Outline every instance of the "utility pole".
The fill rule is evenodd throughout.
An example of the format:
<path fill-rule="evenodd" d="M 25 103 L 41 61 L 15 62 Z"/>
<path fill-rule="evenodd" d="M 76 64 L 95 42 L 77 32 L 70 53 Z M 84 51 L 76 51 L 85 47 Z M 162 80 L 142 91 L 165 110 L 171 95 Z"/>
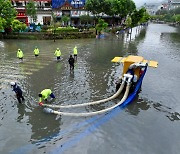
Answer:
<path fill-rule="evenodd" d="M 55 16 L 52 10 L 50 11 L 52 11 L 52 15 L 53 25 L 53 37 L 55 43 Z"/>

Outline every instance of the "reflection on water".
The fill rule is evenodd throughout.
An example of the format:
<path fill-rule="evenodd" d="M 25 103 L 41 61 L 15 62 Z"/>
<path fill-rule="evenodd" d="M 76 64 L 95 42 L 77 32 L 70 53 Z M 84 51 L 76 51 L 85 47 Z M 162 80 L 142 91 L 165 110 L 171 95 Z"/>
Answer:
<path fill-rule="evenodd" d="M 143 28 L 134 28 L 131 35 L 126 33 L 118 36 L 113 35 L 102 39 L 62 40 L 57 40 L 56 42 L 41 40 L 0 40 L 0 51 L 1 55 L 0 62 L 0 136 L 0 152 L 3 153 L 15 152 L 44 153 L 53 151 L 53 149 L 61 149 L 63 145 L 66 153 L 100 153 L 119 153 L 120 149 L 124 153 L 155 153 L 177 153 L 179 146 L 174 145 L 173 151 L 164 149 L 171 149 L 172 143 L 180 138 L 179 126 L 176 122 L 180 119 L 179 93 L 178 92 L 180 86 L 179 79 L 179 63 L 180 55 L 178 51 L 180 46 L 178 29 L 166 25 L 151 24 L 147 27 Z M 126 56 L 131 54 L 144 56 L 145 59 L 156 60 L 160 63 L 157 69 L 149 68 L 143 82 L 142 89 L 134 101 L 123 110 L 115 116 L 108 119 L 102 120 L 105 117 L 110 115 L 85 118 L 78 118 L 50 115 L 42 112 L 42 108 L 38 106 L 38 93 L 46 88 L 50 88 L 57 98 L 51 103 L 63 105 L 81 103 L 107 98 L 115 93 L 115 82 L 123 70 L 121 65 L 111 63 L 111 59 L 117 56 Z M 85 112 L 96 111 L 113 105 L 121 99 L 120 97 L 109 102 L 82 108 L 61 110 L 59 111 Z M 15 80 L 22 88 L 25 98 L 24 104 L 18 104 L 13 91 L 8 83 Z M 73 51 L 74 45 L 77 45 L 78 51 L 78 59 L 74 71 L 70 71 L 68 61 L 69 56 Z M 24 51 L 24 59 L 21 64 L 16 57 L 16 52 L 19 47 Z M 58 46 L 62 53 L 62 58 L 60 62 L 57 62 L 54 56 L 54 51 Z M 35 45 L 40 49 L 40 56 L 35 58 L 33 52 Z M 154 144 L 155 140 L 160 142 Z M 68 142 L 74 140 L 72 144 Z M 94 151 L 91 147 L 96 147 Z M 151 144 L 151 148 L 147 147 Z"/>
<path fill-rule="evenodd" d="M 17 122 L 21 122 L 21 119 L 22 121 L 25 115 L 25 105 L 19 104 L 17 104 L 18 112 L 19 116 L 17 118 Z"/>
<path fill-rule="evenodd" d="M 140 98 L 136 98 L 128 107 L 127 105 L 126 111 L 129 113 L 133 115 L 137 115 L 143 110 L 148 110 L 149 108 L 153 108 L 162 113 L 164 113 L 167 118 L 172 121 L 180 120 L 180 114 L 176 112 L 173 112 L 172 108 L 171 108 L 167 106 L 165 106 L 159 103 L 151 102 L 145 99 L 145 100 Z"/>
<path fill-rule="evenodd" d="M 146 101 L 143 99 L 137 97 L 133 102 L 131 102 L 133 103 L 128 106 L 127 107 L 127 112 L 128 112 L 133 115 L 138 115 L 140 111 L 141 112 L 143 110 L 147 110 L 151 107 L 150 103 Z"/>
<path fill-rule="evenodd" d="M 43 138 L 47 136 L 50 136 L 51 134 L 58 133 L 60 130 L 59 125 L 60 127 L 60 120 L 62 119 L 55 120 L 56 116 L 54 115 L 50 115 L 44 114 L 44 116 L 43 117 L 39 111 L 40 109 L 38 108 L 36 108 L 32 111 L 34 112 L 30 112 L 26 115 L 30 118 L 29 119 L 28 123 L 31 124 L 32 128 L 31 126 L 32 133 L 31 137 L 31 141 L 36 141 Z M 37 124 L 38 122 L 38 126 Z"/>

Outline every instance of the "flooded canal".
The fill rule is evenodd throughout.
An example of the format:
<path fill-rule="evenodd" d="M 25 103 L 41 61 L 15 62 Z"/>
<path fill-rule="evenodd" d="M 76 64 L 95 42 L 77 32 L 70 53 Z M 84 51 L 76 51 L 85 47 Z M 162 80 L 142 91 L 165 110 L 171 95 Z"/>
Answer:
<path fill-rule="evenodd" d="M 133 29 L 133 33 L 131 38 L 126 36 L 109 36 L 103 39 L 56 40 L 56 42 L 43 40 L 0 40 L 0 52 L 1 56 L 0 61 L 0 153 L 4 154 L 8 153 L 19 154 L 45 153 L 86 154 L 117 154 L 121 153 L 125 154 L 129 154 L 133 153 L 138 154 L 178 154 L 180 150 L 180 96 L 179 92 L 180 82 L 180 30 L 176 28 L 166 25 L 156 24 L 151 24 L 146 28 L 141 30 Z M 150 60 L 155 60 L 159 62 L 158 69 L 148 68 L 147 72 L 144 78 L 141 91 L 133 102 L 123 109 L 117 109 L 110 113 L 92 117 L 80 118 L 52 115 L 43 112 L 42 107 L 38 107 L 38 95 L 44 88 L 50 88 L 57 98 L 51 103 L 61 105 L 83 103 L 97 100 L 109 97 L 115 93 L 115 82 L 122 71 L 122 65 L 113 64 L 111 61 L 115 56 L 126 56 L 128 55 L 138 55 Z M 98 105 L 71 109 L 60 109 L 61 111 L 80 112 L 89 112 L 99 110 L 116 103 L 122 98 L 118 98 L 109 102 Z M 18 103 L 10 86 L 10 81 L 16 81 L 22 88 L 25 99 L 22 105 Z M 74 73 L 69 70 L 68 58 L 76 44 L 78 51 L 78 58 L 75 66 Z M 57 62 L 53 52 L 59 47 L 63 55 L 61 61 Z M 16 57 L 16 52 L 19 47 L 24 53 L 24 59 L 22 64 Z M 35 59 L 33 52 L 35 45 L 40 49 L 40 56 Z"/>

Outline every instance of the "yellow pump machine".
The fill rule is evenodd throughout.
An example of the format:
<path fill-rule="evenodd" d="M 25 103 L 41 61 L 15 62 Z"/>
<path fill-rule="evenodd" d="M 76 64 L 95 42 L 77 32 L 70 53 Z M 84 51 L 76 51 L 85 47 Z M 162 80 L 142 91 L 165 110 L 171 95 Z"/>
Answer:
<path fill-rule="evenodd" d="M 145 68 L 148 66 L 156 68 L 158 66 L 158 62 L 156 61 L 149 60 L 145 60 L 144 57 L 140 56 L 136 56 L 130 55 L 126 57 L 116 57 L 111 60 L 111 62 L 119 63 L 123 63 L 123 70 L 122 74 L 119 78 L 119 81 L 117 81 L 116 86 L 116 91 L 118 90 L 121 84 L 123 77 L 124 76 L 129 77 L 127 78 L 131 77 L 128 75 L 131 75 L 132 84 L 131 89 L 134 89 L 136 86 L 136 84 L 140 77 L 143 73 Z"/>
<path fill-rule="evenodd" d="M 159 62 L 155 61 L 150 60 L 152 61 L 145 60 L 142 56 L 136 56 L 130 55 L 126 57 L 116 57 L 110 61 L 112 62 L 119 63 L 123 63 L 123 71 L 122 75 L 126 73 L 128 70 L 130 66 L 130 65 L 135 64 L 146 64 L 151 67 L 157 68 L 158 64 L 158 63 Z M 134 74 L 136 74 L 139 79 L 140 71 L 140 67 L 136 67 L 134 70 Z"/>

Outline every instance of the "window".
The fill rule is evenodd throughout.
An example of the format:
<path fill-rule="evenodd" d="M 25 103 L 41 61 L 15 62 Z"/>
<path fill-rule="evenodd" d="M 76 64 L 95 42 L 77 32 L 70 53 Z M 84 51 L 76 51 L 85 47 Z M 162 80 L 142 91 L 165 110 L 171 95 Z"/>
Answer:
<path fill-rule="evenodd" d="M 18 7 L 23 6 L 21 2 L 16 2 L 16 5 L 17 7 L 20 6 Z"/>

